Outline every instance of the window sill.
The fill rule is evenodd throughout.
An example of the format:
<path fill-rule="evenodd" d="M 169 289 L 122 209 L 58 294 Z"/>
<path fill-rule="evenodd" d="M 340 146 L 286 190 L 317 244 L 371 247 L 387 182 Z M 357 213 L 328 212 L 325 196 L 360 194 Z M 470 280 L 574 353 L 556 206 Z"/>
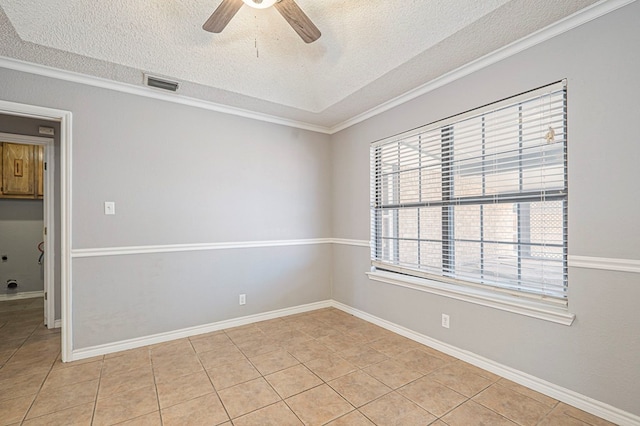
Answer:
<path fill-rule="evenodd" d="M 572 324 L 575 318 L 575 314 L 569 313 L 567 309 L 551 306 L 545 303 L 521 299 L 513 296 L 498 294 L 480 289 L 465 288 L 446 283 L 421 278 L 413 277 L 391 272 L 377 271 L 367 273 L 368 278 L 372 280 L 438 295 L 497 309 L 530 317 L 552 322 L 568 326 Z"/>

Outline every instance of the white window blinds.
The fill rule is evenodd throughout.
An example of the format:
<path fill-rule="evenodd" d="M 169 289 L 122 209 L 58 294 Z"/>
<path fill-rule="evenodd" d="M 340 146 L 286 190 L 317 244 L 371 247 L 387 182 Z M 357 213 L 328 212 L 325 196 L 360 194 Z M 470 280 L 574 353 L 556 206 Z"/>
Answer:
<path fill-rule="evenodd" d="M 566 142 L 566 91 L 563 82 L 539 89 L 372 144 L 371 149 L 371 229 L 373 265 L 380 269 L 467 285 L 487 286 L 511 293 L 565 303 L 567 292 L 567 165 Z"/>

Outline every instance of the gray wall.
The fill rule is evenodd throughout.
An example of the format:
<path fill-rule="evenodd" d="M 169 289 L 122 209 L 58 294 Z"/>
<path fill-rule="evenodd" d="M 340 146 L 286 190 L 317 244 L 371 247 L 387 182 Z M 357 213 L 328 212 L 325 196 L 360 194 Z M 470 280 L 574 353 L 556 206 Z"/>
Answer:
<path fill-rule="evenodd" d="M 640 48 L 640 1 L 516 55 L 334 135 L 333 142 L 333 214 L 334 238 L 369 240 L 369 146 L 371 142 L 409 129 L 565 78 L 568 82 L 569 216 L 569 254 L 573 255 L 640 260 L 640 198 L 638 194 L 638 160 L 640 156 L 637 121 L 640 116 Z M 577 316 L 574 324 L 568 327 L 412 290 L 368 280 L 364 273 L 370 268 L 368 248 L 341 246 L 334 249 L 333 299 L 435 338 L 640 416 L 640 318 L 638 307 L 640 292 L 639 274 L 576 268 L 569 269 L 569 308 Z M 440 326 L 440 313 L 449 313 L 452 327 L 447 330 Z"/>
<path fill-rule="evenodd" d="M 42 241 L 43 219 L 43 202 L 39 200 L 22 200 L 0 199 L 0 255 L 8 255 L 8 262 L 0 262 L 0 294 L 15 294 L 23 292 L 44 291 L 44 267 L 38 264 L 40 253 L 37 248 L 38 244 Z M 16 279 L 19 287 L 13 290 L 8 289 L 6 284 L 8 279 Z"/>
<path fill-rule="evenodd" d="M 73 113 L 72 193 L 72 250 L 136 246 L 330 238 L 330 148 L 329 136 L 186 106 L 0 69 L 0 99 L 67 110 Z M 238 249 L 216 251 L 73 258 L 73 348 L 79 349 L 231 318 L 330 299 L 331 247 L 325 243 L 305 246 Z M 103 215 L 103 201 L 116 202 L 116 216 Z M 238 307 L 239 293 L 247 294 L 247 305 Z"/>
<path fill-rule="evenodd" d="M 419 98 L 331 137 L 241 118 L 7 70 L 0 69 L 0 99 L 73 111 L 73 250 L 129 246 L 332 237 L 369 240 L 369 142 L 563 78 L 569 81 L 570 254 L 577 255 L 639 259 L 639 207 L 634 159 L 640 158 L 635 122 L 640 115 L 639 54 L 640 6 L 638 2 Z M 570 308 L 578 318 L 568 327 L 367 280 L 364 274 L 369 268 L 367 247 L 318 245 L 75 258 L 72 265 L 75 349 L 328 299 L 336 300 L 630 412 L 639 415 L 640 375 L 638 364 L 640 319 L 636 306 L 640 296 L 637 274 L 570 268 Z M 116 201 L 117 216 L 103 216 L 103 201 Z M 440 313 L 450 313 L 452 328 L 446 331 L 439 326 Z M 247 293 L 247 305 L 240 307 L 237 303 L 237 294 Z"/>
<path fill-rule="evenodd" d="M 151 254 L 78 259 L 74 261 L 74 314 L 74 345 L 79 348 L 195 326 L 330 299 L 330 281 L 331 246 L 326 245 L 280 247 Z M 238 294 L 246 294 L 246 305 L 239 306 Z"/>

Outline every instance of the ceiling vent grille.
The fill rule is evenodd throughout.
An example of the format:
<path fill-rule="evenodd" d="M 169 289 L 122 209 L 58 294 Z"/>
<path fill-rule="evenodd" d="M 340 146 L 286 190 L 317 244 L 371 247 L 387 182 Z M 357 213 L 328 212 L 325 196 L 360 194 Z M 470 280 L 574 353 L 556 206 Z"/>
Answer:
<path fill-rule="evenodd" d="M 144 77 L 144 83 L 148 86 L 169 91 L 176 92 L 179 87 L 179 83 L 162 78 L 145 74 Z"/>

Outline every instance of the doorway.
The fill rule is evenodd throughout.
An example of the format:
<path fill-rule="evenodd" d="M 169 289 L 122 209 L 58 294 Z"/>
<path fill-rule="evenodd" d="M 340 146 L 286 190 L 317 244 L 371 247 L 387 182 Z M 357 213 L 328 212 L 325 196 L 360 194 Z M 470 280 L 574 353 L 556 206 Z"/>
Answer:
<path fill-rule="evenodd" d="M 71 161 L 71 127 L 72 113 L 68 111 L 0 100 L 0 116 L 31 118 L 37 120 L 45 120 L 56 123 L 59 132 L 55 139 L 54 147 L 46 152 L 48 165 L 56 168 L 47 172 L 49 176 L 47 193 L 51 211 L 57 212 L 53 219 L 49 219 L 47 234 L 56 238 L 48 240 L 52 246 L 44 249 L 51 255 L 55 253 L 54 260 L 49 262 L 49 266 L 56 268 L 48 275 L 55 277 L 53 293 L 54 297 L 48 296 L 48 322 L 61 329 L 61 356 L 63 361 L 72 361 L 71 274 Z"/>
<path fill-rule="evenodd" d="M 13 131 L 23 129 L 33 132 L 30 128 L 39 127 L 43 120 L 23 118 L 5 118 L 0 120 L 0 137 L 3 166 L 3 190 L 0 202 L 0 227 L 5 235 L 2 246 L 3 281 L 0 285 L 7 288 L 0 294 L 3 300 L 12 300 L 44 297 L 43 322 L 49 329 L 59 327 L 55 320 L 56 273 L 55 256 L 56 251 L 55 224 L 55 188 L 53 184 L 53 176 L 55 175 L 54 138 L 2 132 L 6 130 Z M 16 176 L 14 186 L 7 178 Z M 46 127 L 54 133 L 56 127 Z"/>

